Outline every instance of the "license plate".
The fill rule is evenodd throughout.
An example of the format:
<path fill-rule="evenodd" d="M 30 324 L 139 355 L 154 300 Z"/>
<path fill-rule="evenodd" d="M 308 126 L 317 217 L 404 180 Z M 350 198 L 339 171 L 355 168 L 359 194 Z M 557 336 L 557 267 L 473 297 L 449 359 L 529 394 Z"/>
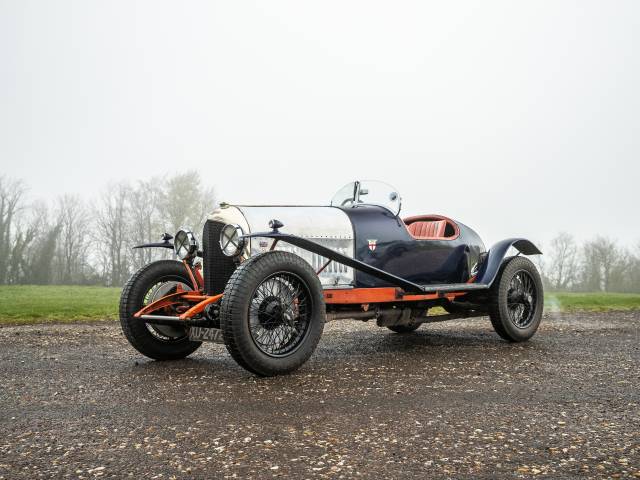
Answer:
<path fill-rule="evenodd" d="M 216 328 L 209 328 L 193 326 L 189 328 L 189 338 L 191 341 L 208 342 L 220 343 L 224 343 L 221 330 Z"/>

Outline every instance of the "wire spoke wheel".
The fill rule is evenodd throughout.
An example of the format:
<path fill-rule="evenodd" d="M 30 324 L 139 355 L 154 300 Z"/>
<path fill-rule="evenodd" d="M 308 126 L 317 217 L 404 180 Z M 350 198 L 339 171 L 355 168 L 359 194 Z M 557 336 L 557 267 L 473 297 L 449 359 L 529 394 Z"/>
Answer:
<path fill-rule="evenodd" d="M 226 348 L 240 366 L 253 373 L 263 376 L 271 376 L 289 373 L 301 367 L 312 355 L 321 337 L 326 317 L 322 286 L 316 272 L 306 260 L 290 252 L 280 251 L 269 251 L 245 260 L 235 271 L 227 283 L 220 307 L 220 324 Z"/>
<path fill-rule="evenodd" d="M 535 316 L 535 308 L 537 301 L 538 294 L 535 283 L 530 273 L 524 270 L 519 270 L 513 276 L 510 281 L 507 296 L 507 305 L 509 317 L 511 321 L 516 327 L 524 329 L 528 327 L 532 322 Z"/>
<path fill-rule="evenodd" d="M 541 277 L 534 264 L 527 258 L 520 256 L 515 256 L 504 260 L 496 278 L 490 289 L 488 309 L 492 325 L 497 334 L 505 340 L 512 342 L 522 342 L 531 338 L 536 332 L 541 322 L 544 305 L 543 288 Z"/>
<path fill-rule="evenodd" d="M 257 287 L 251 297 L 249 305 L 249 327 L 251 336 L 258 349 L 267 355 L 274 357 L 287 356 L 294 352 L 303 342 L 309 330 L 311 315 L 310 307 L 311 301 L 309 289 L 303 280 L 295 274 L 288 272 L 277 272 L 264 279 Z"/>

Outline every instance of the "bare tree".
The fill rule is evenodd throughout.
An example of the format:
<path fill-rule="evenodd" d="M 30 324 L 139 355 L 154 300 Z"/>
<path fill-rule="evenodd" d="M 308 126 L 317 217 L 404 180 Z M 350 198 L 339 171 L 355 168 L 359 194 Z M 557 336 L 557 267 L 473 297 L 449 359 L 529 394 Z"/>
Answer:
<path fill-rule="evenodd" d="M 96 206 L 96 230 L 94 234 L 95 245 L 99 251 L 103 274 L 107 285 L 121 285 L 126 279 L 129 273 L 128 259 L 129 255 L 127 247 L 127 207 L 129 203 L 130 187 L 125 183 L 111 185 L 105 190 Z"/>
<path fill-rule="evenodd" d="M 618 247 L 612 262 L 609 272 L 608 287 L 607 291 L 614 292 L 632 292 L 639 287 L 631 283 L 635 259 L 631 252 L 626 247 Z"/>
<path fill-rule="evenodd" d="M 585 244 L 583 250 L 582 290 L 599 291 L 603 290 L 607 292 L 611 291 L 612 281 L 612 275 L 616 268 L 620 268 L 620 264 L 624 263 L 622 252 L 614 240 L 599 236 Z"/>
<path fill-rule="evenodd" d="M 15 223 L 15 232 L 12 244 L 7 282 L 12 284 L 23 283 L 31 283 L 32 270 L 32 264 L 35 260 L 34 251 L 38 250 L 42 243 L 43 237 L 49 229 L 48 224 L 48 209 L 46 203 L 41 200 L 36 201 L 20 212 Z"/>
<path fill-rule="evenodd" d="M 9 272 L 8 283 L 34 283 L 34 267 L 46 237 L 50 229 L 48 221 L 48 205 L 42 200 L 38 200 L 34 202 L 19 215 L 19 220 L 16 224 L 16 234 L 13 242 Z"/>
<path fill-rule="evenodd" d="M 551 250 L 548 263 L 546 270 L 547 277 L 552 288 L 558 290 L 565 290 L 569 288 L 576 279 L 578 264 L 578 247 L 573 236 L 565 232 L 560 232 L 551 242 Z"/>
<path fill-rule="evenodd" d="M 588 241 L 582 248 L 580 275 L 580 281 L 576 284 L 577 289 L 584 291 L 598 291 L 602 290 L 602 276 L 597 253 L 593 245 Z"/>
<path fill-rule="evenodd" d="M 23 181 L 10 179 L 4 176 L 0 176 L 0 284 L 6 283 L 10 262 L 11 264 L 12 243 L 13 239 L 12 232 L 16 219 L 16 215 L 23 207 L 21 203 L 23 197 L 26 191 L 26 186 Z"/>
<path fill-rule="evenodd" d="M 29 283 L 40 284 L 44 285 L 53 283 L 53 261 L 60 231 L 60 225 L 48 226 L 36 248 L 33 249 L 30 265 Z"/>
<path fill-rule="evenodd" d="M 640 240 L 634 248 L 631 256 L 628 274 L 627 279 L 629 286 L 629 292 L 640 292 Z"/>
<path fill-rule="evenodd" d="M 89 246 L 88 236 L 89 230 L 89 223 L 88 212 L 80 197 L 71 195 L 64 195 L 57 200 L 57 222 L 60 227 L 60 236 L 58 244 L 57 265 L 57 275 L 60 282 L 65 284 L 77 283 L 82 281 L 82 274 L 85 267 L 86 257 Z"/>
<path fill-rule="evenodd" d="M 7 283 L 12 284 L 24 283 L 28 275 L 28 262 L 30 257 L 29 247 L 35 239 L 37 233 L 32 225 L 27 225 L 24 229 L 19 226 L 17 228 L 17 232 L 14 238 L 11 251 L 10 260 L 7 276 Z"/>
<path fill-rule="evenodd" d="M 175 175 L 166 181 L 161 203 L 161 207 L 165 220 L 165 227 L 172 233 L 184 226 L 191 228 L 196 232 L 201 231 L 208 213 L 214 209 L 215 205 L 214 189 L 203 187 L 197 171 L 189 171 L 182 174 Z"/>
<path fill-rule="evenodd" d="M 131 244 L 126 246 L 130 248 L 135 244 L 139 244 L 157 240 L 163 232 L 162 227 L 160 207 L 163 194 L 162 189 L 162 180 L 156 178 L 138 182 L 129 196 L 129 217 L 131 237 Z M 159 258 L 166 258 L 168 252 L 161 249 L 137 249 L 132 252 L 133 269 L 137 269 Z"/>

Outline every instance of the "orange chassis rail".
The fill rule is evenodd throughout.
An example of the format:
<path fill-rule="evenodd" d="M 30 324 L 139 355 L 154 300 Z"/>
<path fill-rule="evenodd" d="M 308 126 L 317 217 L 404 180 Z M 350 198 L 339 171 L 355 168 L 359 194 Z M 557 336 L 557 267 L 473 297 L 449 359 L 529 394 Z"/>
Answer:
<path fill-rule="evenodd" d="M 400 302 L 430 300 L 435 300 L 441 298 L 452 300 L 467 293 L 468 292 L 449 292 L 441 294 L 437 293 L 421 294 L 405 294 L 401 288 L 393 287 L 380 287 L 376 288 L 333 289 L 324 290 L 324 299 L 326 304 L 363 304 Z"/>
<path fill-rule="evenodd" d="M 208 305 L 216 303 L 222 298 L 222 294 L 210 296 L 199 293 L 195 293 L 192 291 L 180 291 L 163 297 L 158 300 L 147 305 L 134 314 L 134 318 L 139 318 L 143 315 L 147 315 L 170 306 L 179 305 L 184 305 L 184 303 L 194 304 L 178 317 L 182 320 L 190 319 L 203 312 Z"/>
<path fill-rule="evenodd" d="M 375 288 L 333 289 L 324 290 L 324 299 L 326 304 L 357 305 L 366 305 L 380 303 L 402 302 L 428 300 L 435 300 L 441 298 L 452 300 L 467 293 L 465 292 L 449 292 L 445 294 L 432 293 L 428 294 L 404 294 L 402 289 L 393 287 Z M 196 293 L 192 291 L 180 291 L 168 295 L 144 307 L 133 316 L 139 318 L 143 315 L 149 314 L 173 305 L 182 305 L 186 303 L 194 303 L 191 307 L 178 317 L 182 320 L 190 319 L 203 312 L 206 307 L 221 300 L 224 295 L 220 294 L 211 296 L 205 295 L 200 291 Z"/>

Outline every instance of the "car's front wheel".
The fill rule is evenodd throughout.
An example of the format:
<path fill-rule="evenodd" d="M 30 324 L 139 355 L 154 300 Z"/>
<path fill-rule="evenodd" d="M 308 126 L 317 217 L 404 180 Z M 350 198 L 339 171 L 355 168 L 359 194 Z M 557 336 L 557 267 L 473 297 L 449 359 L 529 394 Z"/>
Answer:
<path fill-rule="evenodd" d="M 506 340 L 513 342 L 519 342 L 526 341 L 534 335 L 538 328 L 541 320 L 543 308 L 543 288 L 541 278 L 535 266 L 528 258 L 516 256 L 504 261 L 499 273 L 490 290 L 489 314 L 494 329 L 499 336 Z"/>
<path fill-rule="evenodd" d="M 278 251 L 272 251 L 248 259 L 237 268 L 230 279 L 224 292 L 220 312 L 221 326 L 226 347 L 237 363 L 252 373 L 263 376 L 270 376 L 288 373 L 298 368 L 307 361 L 314 351 L 322 334 L 325 320 L 325 308 L 321 284 L 315 272 L 305 260 L 293 253 Z"/>
<path fill-rule="evenodd" d="M 186 328 L 180 327 L 153 325 L 147 324 L 139 318 L 135 318 L 134 314 L 143 307 L 169 294 L 176 292 L 178 287 L 184 290 L 191 290 L 190 280 L 183 264 L 179 262 L 170 260 L 161 260 L 149 264 L 141 268 L 129 279 L 122 292 L 120 302 L 120 320 L 123 332 L 133 347 L 145 356 L 158 360 L 172 360 L 184 358 L 194 352 L 202 343 L 189 341 Z M 166 311 L 161 314 L 173 316 L 178 314 L 170 307 L 166 307 Z"/>

